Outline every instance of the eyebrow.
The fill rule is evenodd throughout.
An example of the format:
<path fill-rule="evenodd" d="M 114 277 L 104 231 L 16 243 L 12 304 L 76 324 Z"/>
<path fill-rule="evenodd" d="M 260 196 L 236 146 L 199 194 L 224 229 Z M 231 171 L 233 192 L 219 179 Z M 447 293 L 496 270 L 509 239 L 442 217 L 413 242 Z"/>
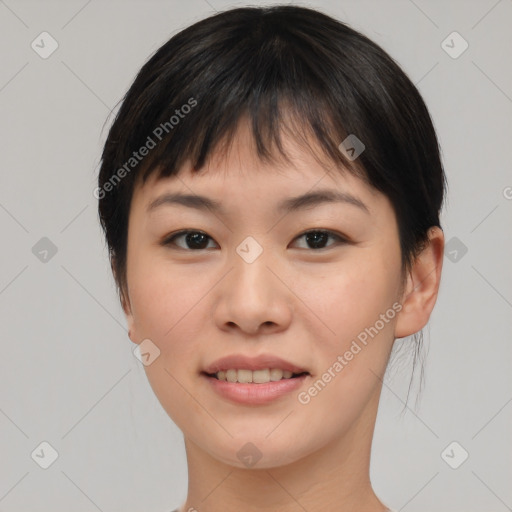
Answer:
<path fill-rule="evenodd" d="M 343 203 L 355 206 L 369 214 L 370 212 L 367 206 L 358 198 L 348 193 L 330 189 L 322 189 L 317 191 L 304 194 L 299 196 L 288 198 L 278 203 L 276 210 L 280 213 L 288 213 L 315 207 L 325 203 Z M 165 193 L 158 197 L 148 204 L 147 211 L 149 213 L 164 205 L 180 205 L 202 211 L 209 210 L 222 215 L 226 215 L 222 204 L 218 201 L 204 196 L 193 194 L 177 193 Z"/>

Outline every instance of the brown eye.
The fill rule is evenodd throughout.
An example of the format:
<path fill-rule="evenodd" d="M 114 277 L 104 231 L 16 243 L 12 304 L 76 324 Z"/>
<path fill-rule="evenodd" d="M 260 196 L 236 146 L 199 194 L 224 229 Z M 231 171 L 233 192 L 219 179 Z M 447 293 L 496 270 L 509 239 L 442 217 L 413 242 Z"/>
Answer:
<path fill-rule="evenodd" d="M 165 239 L 161 244 L 165 246 L 174 246 L 186 250 L 191 250 L 196 251 L 208 249 L 208 242 L 214 240 L 208 235 L 202 231 L 192 230 L 182 230 Z M 334 243 L 328 243 L 330 238 L 335 241 L 334 245 L 338 244 L 348 243 L 347 238 L 328 230 L 315 230 L 310 230 L 297 237 L 295 241 L 304 238 L 307 246 L 301 248 L 318 250 L 330 248 Z M 176 240 L 184 240 L 178 244 Z"/>
<path fill-rule="evenodd" d="M 207 248 L 208 240 L 214 240 L 205 233 L 200 231 L 188 230 L 184 230 L 177 233 L 166 239 L 163 243 L 163 245 L 175 245 L 182 249 L 199 250 L 203 250 Z M 184 240 L 185 246 L 179 245 L 175 241 L 183 238 Z"/>
<path fill-rule="evenodd" d="M 297 237 L 296 240 L 303 238 L 305 239 L 307 245 L 306 249 L 323 249 L 329 247 L 334 244 L 325 245 L 329 239 L 329 238 L 337 240 L 340 243 L 346 243 L 347 241 L 345 238 L 337 234 L 327 230 L 310 230 Z"/>

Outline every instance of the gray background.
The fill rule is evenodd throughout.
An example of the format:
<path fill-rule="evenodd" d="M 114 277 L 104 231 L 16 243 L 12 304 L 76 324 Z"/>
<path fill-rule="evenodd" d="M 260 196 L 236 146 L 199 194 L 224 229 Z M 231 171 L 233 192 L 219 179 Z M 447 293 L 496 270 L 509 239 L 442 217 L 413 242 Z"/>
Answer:
<path fill-rule="evenodd" d="M 187 476 L 182 434 L 162 410 L 147 381 L 141 363 L 134 357 L 115 290 L 97 217 L 97 202 L 93 196 L 102 144 L 112 117 L 104 123 L 148 57 L 174 33 L 209 14 L 237 4 L 221 0 L 155 1 L 68 1 L 57 2 L 0 0 L 0 55 L 1 182 L 0 193 L 0 300 L 2 357 L 0 361 L 0 511 L 168 511 L 181 504 L 186 496 Z M 390 506 L 407 512 L 512 510 L 511 387 L 512 229 L 512 142 L 512 0 L 434 1 L 342 1 L 304 2 L 346 21 L 385 48 L 400 64 L 418 86 L 430 110 L 439 135 L 450 188 L 442 219 L 448 245 L 439 299 L 426 334 L 426 381 L 419 405 L 414 409 L 415 391 L 402 415 L 412 363 L 406 349 L 387 374 L 376 428 L 371 473 L 376 493 Z M 48 31 L 60 46 L 45 60 L 30 47 L 42 31 Z M 46 440 L 60 455 L 47 470 L 38 465 L 51 453 L 39 444 Z M 443 450 L 455 440 L 470 456 L 457 470 L 451 468 L 461 461 L 461 448 Z M 470 46 L 456 58 L 447 54 L 461 51 L 463 41 L 446 37 L 456 30 Z M 44 252 L 48 245 L 47 236 L 58 252 Z"/>

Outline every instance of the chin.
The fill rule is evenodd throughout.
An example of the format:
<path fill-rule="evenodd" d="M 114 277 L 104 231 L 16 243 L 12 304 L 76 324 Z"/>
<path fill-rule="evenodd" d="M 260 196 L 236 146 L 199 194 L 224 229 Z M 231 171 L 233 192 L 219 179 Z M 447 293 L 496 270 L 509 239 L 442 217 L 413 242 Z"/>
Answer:
<path fill-rule="evenodd" d="M 215 435 L 214 439 L 205 439 L 204 432 L 199 436 L 199 442 L 188 436 L 198 447 L 199 449 L 209 453 L 211 457 L 224 464 L 241 469 L 267 469 L 285 466 L 299 460 L 318 448 L 310 445 L 309 450 L 304 446 L 298 446 L 297 439 L 301 439 L 300 435 L 295 435 L 288 430 L 284 429 L 285 437 L 272 439 L 272 434 L 267 438 L 268 432 L 272 431 L 275 426 L 269 429 L 256 429 L 252 432 L 248 430 L 243 436 L 238 435 L 231 438 L 224 432 Z"/>

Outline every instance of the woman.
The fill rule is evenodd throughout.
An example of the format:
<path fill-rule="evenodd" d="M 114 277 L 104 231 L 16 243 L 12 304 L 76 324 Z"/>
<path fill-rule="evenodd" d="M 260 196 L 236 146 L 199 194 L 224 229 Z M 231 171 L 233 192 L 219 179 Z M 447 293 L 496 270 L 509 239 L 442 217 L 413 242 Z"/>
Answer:
<path fill-rule="evenodd" d="M 369 476 L 371 446 L 383 378 L 395 339 L 417 334 L 428 323 L 439 289 L 444 241 L 439 219 L 446 186 L 435 130 L 422 97 L 406 75 L 380 47 L 346 25 L 315 10 L 294 6 L 231 9 L 196 23 L 172 37 L 144 65 L 126 95 L 105 143 L 97 190 L 100 218 L 110 250 L 111 264 L 132 341 L 136 344 L 150 383 L 163 408 L 184 434 L 188 465 L 189 494 L 179 511 L 390 511 L 374 493 Z"/>

